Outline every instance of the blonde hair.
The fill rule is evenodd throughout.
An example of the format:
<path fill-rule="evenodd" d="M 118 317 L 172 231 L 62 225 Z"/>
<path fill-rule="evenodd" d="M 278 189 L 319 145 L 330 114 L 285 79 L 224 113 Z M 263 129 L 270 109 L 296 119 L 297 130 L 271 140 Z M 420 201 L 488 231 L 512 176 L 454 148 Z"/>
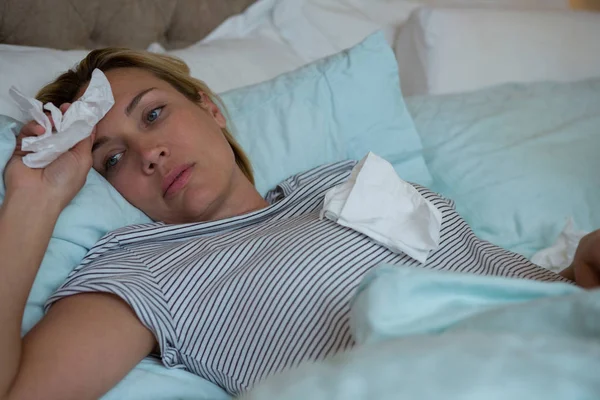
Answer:
<path fill-rule="evenodd" d="M 219 106 L 223 114 L 226 115 L 226 110 L 222 101 L 204 82 L 191 76 L 189 68 L 186 63 L 181 60 L 171 56 L 127 49 L 110 47 L 91 51 L 81 62 L 72 69 L 60 75 L 57 79 L 43 87 L 36 96 L 38 100 L 44 103 L 50 102 L 59 107 L 62 103 L 73 102 L 81 88 L 90 81 L 93 70 L 97 68 L 104 72 L 118 68 L 139 68 L 150 72 L 160 79 L 168 83 L 194 103 L 200 104 L 202 99 L 201 93 L 208 95 L 213 102 Z M 227 127 L 221 129 L 235 156 L 236 163 L 246 177 L 254 184 L 254 179 L 250 161 Z"/>

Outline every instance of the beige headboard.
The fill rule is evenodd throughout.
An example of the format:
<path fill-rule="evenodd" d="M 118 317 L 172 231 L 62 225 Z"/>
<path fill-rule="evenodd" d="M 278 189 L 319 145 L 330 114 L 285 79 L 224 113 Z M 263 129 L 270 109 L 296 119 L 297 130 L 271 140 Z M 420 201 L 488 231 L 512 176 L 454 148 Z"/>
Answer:
<path fill-rule="evenodd" d="M 570 0 L 570 3 L 572 7 L 576 9 L 600 11 L 600 0 Z"/>
<path fill-rule="evenodd" d="M 151 43 L 158 42 L 168 49 L 184 47 L 202 39 L 228 17 L 241 12 L 256 0 L 0 0 L 0 43 L 69 49 L 85 48 L 90 49 L 108 46 L 120 46 L 144 49 Z"/>

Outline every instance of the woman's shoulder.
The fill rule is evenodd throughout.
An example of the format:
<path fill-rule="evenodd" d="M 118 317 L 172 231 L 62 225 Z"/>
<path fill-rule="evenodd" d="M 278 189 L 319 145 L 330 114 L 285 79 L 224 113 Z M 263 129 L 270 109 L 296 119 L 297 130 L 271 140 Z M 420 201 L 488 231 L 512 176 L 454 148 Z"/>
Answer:
<path fill-rule="evenodd" d="M 109 232 L 103 236 L 91 247 L 80 264 L 86 264 L 93 260 L 102 257 L 107 254 L 115 254 L 121 252 L 126 253 L 126 244 L 136 240 L 141 237 L 146 237 L 157 236 L 165 224 L 161 222 L 150 222 L 152 223 L 138 224 L 125 226 Z"/>

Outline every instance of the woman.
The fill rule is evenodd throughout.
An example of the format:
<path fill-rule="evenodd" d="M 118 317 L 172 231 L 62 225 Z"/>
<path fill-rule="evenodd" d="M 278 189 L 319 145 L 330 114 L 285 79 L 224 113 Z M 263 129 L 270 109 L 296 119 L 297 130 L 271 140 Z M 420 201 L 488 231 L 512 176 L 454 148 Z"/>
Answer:
<path fill-rule="evenodd" d="M 110 389 L 147 354 L 159 354 L 166 366 L 185 368 L 220 385 L 233 394 L 248 389 L 258 380 L 301 361 L 320 359 L 353 345 L 348 326 L 349 301 L 361 277 L 378 263 L 417 264 L 406 255 L 393 253 L 360 234 L 318 217 L 324 193 L 347 178 L 354 162 L 340 163 L 319 168 L 290 178 L 263 199 L 254 188 L 250 163 L 231 135 L 216 97 L 203 83 L 190 77 L 187 65 L 169 57 L 119 49 L 93 50 L 78 66 L 41 90 L 38 99 L 53 102 L 64 110 L 83 93 L 95 67 L 103 70 L 111 84 L 116 104 L 98 124 L 93 134 L 44 169 L 28 169 L 21 161 L 24 152 L 17 150 L 5 170 L 6 198 L 0 210 L 0 251 L 2 255 L 0 305 L 2 366 L 0 374 L 0 399 L 68 399 L 97 398 Z M 81 188 L 91 166 L 102 174 L 129 201 L 159 223 L 122 229 L 103 238 L 50 301 L 46 317 L 21 340 L 20 327 L 24 305 L 60 212 Z M 417 189 L 443 212 L 440 248 L 430 255 L 426 267 L 438 269 L 491 272 L 495 274 L 552 281 L 565 279 L 476 238 L 448 201 L 422 187 Z M 598 231 L 583 240 L 574 263 L 563 275 L 585 286 L 597 286 L 600 261 Z M 41 127 L 32 122 L 22 129 L 20 137 L 42 134 Z"/>

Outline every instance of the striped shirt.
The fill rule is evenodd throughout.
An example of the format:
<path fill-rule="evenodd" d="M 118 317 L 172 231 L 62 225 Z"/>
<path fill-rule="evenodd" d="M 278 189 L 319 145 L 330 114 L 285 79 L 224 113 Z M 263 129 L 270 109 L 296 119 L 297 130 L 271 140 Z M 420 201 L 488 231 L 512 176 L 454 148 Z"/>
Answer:
<path fill-rule="evenodd" d="M 326 191 L 347 179 L 356 162 L 348 161 L 320 167 L 287 179 L 265 197 L 271 205 L 261 210 L 223 220 L 179 225 L 156 223 L 126 227 L 108 234 L 90 251 L 64 284 L 50 299 L 47 306 L 63 297 L 85 292 L 105 292 L 117 295 L 130 305 L 143 324 L 154 333 L 160 347 L 162 362 L 168 367 L 185 369 L 219 385 L 231 394 L 243 393 L 265 377 L 306 360 L 319 360 L 354 345 L 349 328 L 350 301 L 361 279 L 370 269 L 382 263 L 422 266 L 403 253 L 397 254 L 370 240 L 367 236 L 319 217 Z M 553 281 L 564 280 L 560 276 L 535 265 L 524 258 L 478 239 L 455 210 L 452 202 L 425 188 L 415 185 L 418 191 L 442 212 L 441 246 L 430 255 L 425 266 L 433 269 Z"/>

